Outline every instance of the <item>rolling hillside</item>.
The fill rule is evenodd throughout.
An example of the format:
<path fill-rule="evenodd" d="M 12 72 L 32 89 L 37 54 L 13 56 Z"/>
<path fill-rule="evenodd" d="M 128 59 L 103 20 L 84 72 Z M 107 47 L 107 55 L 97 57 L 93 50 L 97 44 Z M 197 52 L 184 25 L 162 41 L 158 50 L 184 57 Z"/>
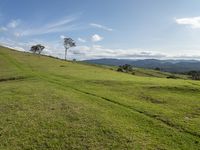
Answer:
<path fill-rule="evenodd" d="M 101 67 L 50 58 L 45 56 L 40 56 L 11 50 L 0 46 L 0 149 L 4 150 L 39 149 L 100 149 L 150 149 L 154 150 L 169 149 L 184 149 L 186 150 L 191 149 L 198 150 L 200 146 L 200 82 L 198 81 L 137 76 L 117 72 L 105 67 Z"/>
<path fill-rule="evenodd" d="M 180 79 L 191 79 L 191 76 L 187 75 L 180 74 L 174 73 L 166 72 L 150 69 L 141 68 L 133 67 L 133 71 L 129 72 L 128 73 L 135 76 L 145 77 L 149 77 L 164 78 L 169 78 L 173 76 L 174 77 Z M 106 68 L 111 70 L 116 71 L 118 70 L 118 66 L 111 66 L 107 65 L 95 64 L 88 62 L 78 62 L 79 64 L 83 64 L 92 66 L 101 67 L 105 69 Z"/>
<path fill-rule="evenodd" d="M 190 71 L 195 70 L 200 71 L 200 61 L 194 60 L 167 60 L 149 59 L 143 59 L 139 60 L 129 59 L 96 59 L 92 60 L 85 60 L 85 62 L 87 62 L 95 64 L 108 65 L 117 66 L 127 64 L 133 65 L 133 66 L 142 68 L 151 69 L 159 68 L 163 71 L 175 73 L 181 73 Z"/>

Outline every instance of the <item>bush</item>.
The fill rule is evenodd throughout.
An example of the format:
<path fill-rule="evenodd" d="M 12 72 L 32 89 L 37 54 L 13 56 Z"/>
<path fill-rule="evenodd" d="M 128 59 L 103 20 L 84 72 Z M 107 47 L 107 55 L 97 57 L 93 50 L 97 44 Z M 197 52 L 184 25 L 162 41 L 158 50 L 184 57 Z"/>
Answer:
<path fill-rule="evenodd" d="M 160 71 L 162 70 L 158 67 L 157 67 L 153 70 Z"/>
<path fill-rule="evenodd" d="M 133 67 L 131 65 L 127 64 L 121 66 L 119 66 L 117 70 L 117 71 L 122 72 L 132 72 L 133 71 Z"/>
<path fill-rule="evenodd" d="M 176 79 L 179 78 L 174 75 L 171 75 L 166 78 L 168 79 Z"/>
<path fill-rule="evenodd" d="M 133 75 L 135 75 L 135 72 L 130 73 Z"/>

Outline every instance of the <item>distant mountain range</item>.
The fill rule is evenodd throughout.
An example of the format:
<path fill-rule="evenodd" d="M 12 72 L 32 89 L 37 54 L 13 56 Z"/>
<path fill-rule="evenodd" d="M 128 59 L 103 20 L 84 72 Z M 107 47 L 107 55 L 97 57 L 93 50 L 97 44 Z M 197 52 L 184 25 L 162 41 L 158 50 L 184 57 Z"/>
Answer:
<path fill-rule="evenodd" d="M 121 59 L 94 59 L 92 60 L 86 60 L 84 61 L 90 63 L 94 64 L 109 65 L 113 66 L 117 66 L 127 64 L 134 65 L 132 66 L 138 67 L 151 69 L 160 68 L 160 70 L 169 72 L 178 73 L 191 71 L 196 70 L 196 71 L 200 71 L 200 61 L 194 60 L 167 60 L 149 59 L 139 60 Z"/>

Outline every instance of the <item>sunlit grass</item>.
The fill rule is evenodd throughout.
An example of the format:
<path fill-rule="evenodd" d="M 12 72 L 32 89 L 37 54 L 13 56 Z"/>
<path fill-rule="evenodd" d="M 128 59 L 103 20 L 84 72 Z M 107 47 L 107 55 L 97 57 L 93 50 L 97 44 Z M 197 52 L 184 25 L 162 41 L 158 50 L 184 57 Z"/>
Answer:
<path fill-rule="evenodd" d="M 179 79 L 165 79 L 165 72 L 158 78 L 154 78 L 160 74 L 149 70 L 140 70 L 141 74 L 132 75 L 124 73 L 117 72 L 108 67 L 101 67 L 72 62 L 68 62 L 52 58 L 13 51 L 0 47 L 0 82 L 0 149 L 106 149 L 199 149 L 200 145 L 200 82 L 196 81 Z M 154 77 L 147 76 L 143 77 L 145 73 L 149 73 L 154 74 Z"/>

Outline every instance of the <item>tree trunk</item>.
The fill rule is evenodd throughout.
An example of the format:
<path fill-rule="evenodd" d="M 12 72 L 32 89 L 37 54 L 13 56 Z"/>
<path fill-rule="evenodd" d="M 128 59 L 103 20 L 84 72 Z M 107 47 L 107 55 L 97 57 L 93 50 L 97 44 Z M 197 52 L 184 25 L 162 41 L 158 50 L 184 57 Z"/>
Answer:
<path fill-rule="evenodd" d="M 65 49 L 65 61 L 66 59 L 67 53 L 67 49 Z"/>

